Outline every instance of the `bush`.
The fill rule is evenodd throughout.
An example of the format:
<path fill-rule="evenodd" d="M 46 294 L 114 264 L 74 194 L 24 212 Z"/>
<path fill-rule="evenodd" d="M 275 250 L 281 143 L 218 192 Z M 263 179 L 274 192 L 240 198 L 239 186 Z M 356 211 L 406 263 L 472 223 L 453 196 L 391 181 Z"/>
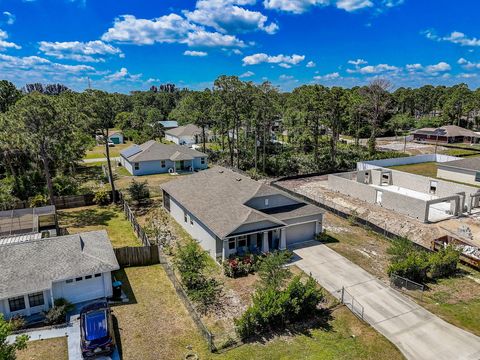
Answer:
<path fill-rule="evenodd" d="M 248 254 L 244 256 L 233 256 L 228 259 L 224 261 L 223 265 L 224 273 L 226 276 L 234 278 L 244 276 L 254 272 L 256 260 L 255 256 L 252 254 Z"/>
<path fill-rule="evenodd" d="M 284 328 L 287 324 L 302 320 L 306 317 L 311 318 L 315 313 L 319 304 L 324 300 L 324 295 L 317 287 L 316 281 L 311 277 L 304 283 L 301 280 L 300 276 L 296 276 L 284 290 L 279 291 L 273 288 L 259 289 L 254 293 L 252 304 L 239 319 L 234 320 L 237 333 L 242 339 L 246 339 L 258 334 L 277 329 Z"/>
<path fill-rule="evenodd" d="M 393 274 L 409 279 L 416 282 L 422 283 L 426 281 L 429 268 L 429 261 L 428 256 L 425 252 L 421 251 L 415 251 L 408 254 L 406 258 L 398 261 L 391 264 L 388 269 L 388 273 L 390 276 Z"/>
<path fill-rule="evenodd" d="M 429 259 L 430 275 L 433 279 L 448 277 L 455 274 L 457 270 L 457 266 L 459 261 L 460 252 L 456 250 L 451 246 L 449 246 L 437 252 L 431 254 Z"/>
<path fill-rule="evenodd" d="M 45 322 L 48 325 L 52 325 L 61 324 L 65 322 L 67 313 L 72 310 L 74 306 L 64 298 L 59 298 L 54 301 L 54 306 L 46 312 L 44 314 L 46 319 Z"/>
<path fill-rule="evenodd" d="M 30 199 L 30 207 L 40 207 L 44 206 L 48 204 L 48 199 L 45 195 L 39 194 L 36 195 Z"/>
<path fill-rule="evenodd" d="M 111 202 L 110 193 L 106 188 L 101 188 L 97 190 L 96 190 L 94 195 L 94 199 L 93 200 L 95 204 L 100 205 L 102 206 L 107 205 Z"/>
<path fill-rule="evenodd" d="M 260 279 L 260 283 L 263 288 L 272 288 L 276 290 L 280 289 L 291 275 L 290 269 L 284 265 L 290 260 L 293 255 L 291 251 L 277 251 L 267 254 L 261 261 L 258 266 L 257 271 Z"/>
<path fill-rule="evenodd" d="M 70 177 L 61 175 L 57 175 L 53 180 L 53 184 L 54 192 L 56 196 L 75 195 L 78 193 L 78 184 L 74 178 Z"/>
<path fill-rule="evenodd" d="M 16 331 L 25 328 L 26 324 L 26 322 L 25 318 L 21 315 L 16 315 L 11 318 L 8 321 L 11 327 L 12 331 Z"/>
<path fill-rule="evenodd" d="M 127 190 L 132 200 L 135 201 L 139 202 L 150 197 L 149 188 L 148 190 L 147 182 L 138 182 L 133 179 Z"/>

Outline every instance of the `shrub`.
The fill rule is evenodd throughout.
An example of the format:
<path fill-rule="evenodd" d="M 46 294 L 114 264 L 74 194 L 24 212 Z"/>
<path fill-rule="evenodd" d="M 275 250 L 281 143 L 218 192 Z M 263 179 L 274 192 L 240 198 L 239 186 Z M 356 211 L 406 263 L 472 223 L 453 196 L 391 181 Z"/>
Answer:
<path fill-rule="evenodd" d="M 237 333 L 243 340 L 259 333 L 263 333 L 272 329 L 280 329 L 285 327 L 288 323 L 292 323 L 314 315 L 318 306 L 324 299 L 324 295 L 317 287 L 316 281 L 311 277 L 304 283 L 301 280 L 300 276 L 296 276 L 285 289 L 279 291 L 273 288 L 259 289 L 254 293 L 252 304 L 239 319 L 234 320 Z"/>
<path fill-rule="evenodd" d="M 291 275 L 290 269 L 285 266 L 287 262 L 291 259 L 292 255 L 291 251 L 276 251 L 269 254 L 262 259 L 258 266 L 258 270 L 257 271 L 260 279 L 260 283 L 263 288 L 268 288 L 279 289 L 283 286 L 285 282 Z"/>
<path fill-rule="evenodd" d="M 66 316 L 69 311 L 73 310 L 74 306 L 64 298 L 59 298 L 54 300 L 54 306 L 46 312 L 44 314 L 46 319 L 45 323 L 49 325 L 61 324 L 66 321 Z"/>
<path fill-rule="evenodd" d="M 57 196 L 74 195 L 78 193 L 78 184 L 74 178 L 70 177 L 61 175 L 57 175 L 53 180 L 53 186 L 55 195 Z"/>
<path fill-rule="evenodd" d="M 30 207 L 40 207 L 44 206 L 48 204 L 48 199 L 45 195 L 39 194 L 36 195 L 30 199 Z"/>
<path fill-rule="evenodd" d="M 111 202 L 110 193 L 106 188 L 101 188 L 97 190 L 96 190 L 94 195 L 94 199 L 93 200 L 95 204 L 105 206 L 103 205 L 107 205 Z"/>
<path fill-rule="evenodd" d="M 226 276 L 234 278 L 244 276 L 254 272 L 255 267 L 256 259 L 253 254 L 248 254 L 244 256 L 233 256 L 228 259 L 224 261 L 223 265 L 224 273 Z"/>
<path fill-rule="evenodd" d="M 421 251 L 415 251 L 408 254 L 407 257 L 401 260 L 394 262 L 389 266 L 388 271 L 389 275 L 395 274 L 402 277 L 409 279 L 413 281 L 423 283 L 427 278 L 427 273 L 429 269 L 429 261 L 428 256 L 425 252 Z"/>
<path fill-rule="evenodd" d="M 25 328 L 26 324 L 26 322 L 25 318 L 21 315 L 16 315 L 11 318 L 8 321 L 11 327 L 12 331 L 16 331 Z"/>
<path fill-rule="evenodd" d="M 430 276 L 434 279 L 451 276 L 456 273 L 459 260 L 460 252 L 456 250 L 451 246 L 449 246 L 437 252 L 431 254 L 429 258 Z"/>
<path fill-rule="evenodd" d="M 139 202 L 150 197 L 149 188 L 148 190 L 147 182 L 138 182 L 133 179 L 127 190 L 132 200 L 135 201 Z"/>

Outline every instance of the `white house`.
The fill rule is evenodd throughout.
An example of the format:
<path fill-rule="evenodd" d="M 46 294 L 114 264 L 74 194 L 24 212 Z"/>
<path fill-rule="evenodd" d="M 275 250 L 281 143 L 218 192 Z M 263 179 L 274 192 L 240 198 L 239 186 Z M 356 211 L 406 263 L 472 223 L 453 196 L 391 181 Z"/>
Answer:
<path fill-rule="evenodd" d="M 228 169 L 219 166 L 161 185 L 163 192 L 164 207 L 171 215 L 213 258 L 218 260 L 227 258 L 232 254 L 244 252 L 267 252 L 273 249 L 285 249 L 290 246 L 315 239 L 316 235 L 322 231 L 323 210 L 313 205 L 309 204 L 271 186 L 253 180 Z"/>
<path fill-rule="evenodd" d="M 184 146 L 173 144 L 161 144 L 153 140 L 150 140 L 143 144 L 139 145 L 134 145 L 120 152 L 120 162 L 130 174 L 137 176 L 155 174 L 168 173 L 191 172 L 208 168 L 207 160 L 208 156 L 201 152 Z"/>
<path fill-rule="evenodd" d="M 49 309 L 57 298 L 64 298 L 73 304 L 112 296 L 112 281 L 111 272 L 120 269 L 106 230 L 63 236 L 12 243 L 0 246 L 0 312 L 7 318 L 17 315 L 29 316 Z"/>
<path fill-rule="evenodd" d="M 195 144 L 199 144 L 202 143 L 203 136 L 201 128 L 197 126 L 192 124 L 188 124 L 188 125 L 175 128 L 165 131 L 165 139 L 174 143 L 178 145 L 185 145 L 190 147 Z M 213 140 L 213 135 L 210 130 L 206 129 L 205 132 L 207 138 L 205 142 L 209 142 Z"/>
<path fill-rule="evenodd" d="M 470 157 L 468 158 L 460 159 L 441 163 L 437 164 L 437 177 L 449 180 L 480 186 L 480 157 Z"/>

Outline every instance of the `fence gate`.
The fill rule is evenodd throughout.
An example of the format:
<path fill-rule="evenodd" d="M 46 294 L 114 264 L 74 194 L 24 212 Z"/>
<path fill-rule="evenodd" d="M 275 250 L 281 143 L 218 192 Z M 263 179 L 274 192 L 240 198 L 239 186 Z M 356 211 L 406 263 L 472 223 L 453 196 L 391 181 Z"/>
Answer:
<path fill-rule="evenodd" d="M 341 294 L 341 302 L 348 308 L 358 317 L 363 320 L 364 320 L 364 308 L 362 304 L 356 300 L 354 296 L 349 293 L 344 287 L 342 287 Z"/>

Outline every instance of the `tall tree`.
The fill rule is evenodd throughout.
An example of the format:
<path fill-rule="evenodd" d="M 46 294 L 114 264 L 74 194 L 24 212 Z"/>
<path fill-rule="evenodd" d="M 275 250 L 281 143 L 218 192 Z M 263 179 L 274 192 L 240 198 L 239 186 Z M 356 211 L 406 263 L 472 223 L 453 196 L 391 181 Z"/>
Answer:
<path fill-rule="evenodd" d="M 389 111 L 389 107 L 391 103 L 391 97 L 389 91 L 391 84 L 387 79 L 377 79 L 372 81 L 369 85 L 361 89 L 361 93 L 365 100 L 364 106 L 366 115 L 367 115 L 369 121 L 371 132 L 368 144 L 370 154 L 373 155 L 376 151 L 376 139 L 378 130 Z"/>
<path fill-rule="evenodd" d="M 6 80 L 0 80 L 0 113 L 6 112 L 11 106 L 15 104 L 15 102 L 19 100 L 21 96 L 21 92 L 16 88 L 14 84 Z"/>
<path fill-rule="evenodd" d="M 27 347 L 27 342 L 29 338 L 27 335 L 21 335 L 16 337 L 14 342 L 7 341 L 8 336 L 12 334 L 12 326 L 9 322 L 5 321 L 2 314 L 0 314 L 0 359 L 5 360 L 16 360 L 16 351 L 24 349 Z"/>

